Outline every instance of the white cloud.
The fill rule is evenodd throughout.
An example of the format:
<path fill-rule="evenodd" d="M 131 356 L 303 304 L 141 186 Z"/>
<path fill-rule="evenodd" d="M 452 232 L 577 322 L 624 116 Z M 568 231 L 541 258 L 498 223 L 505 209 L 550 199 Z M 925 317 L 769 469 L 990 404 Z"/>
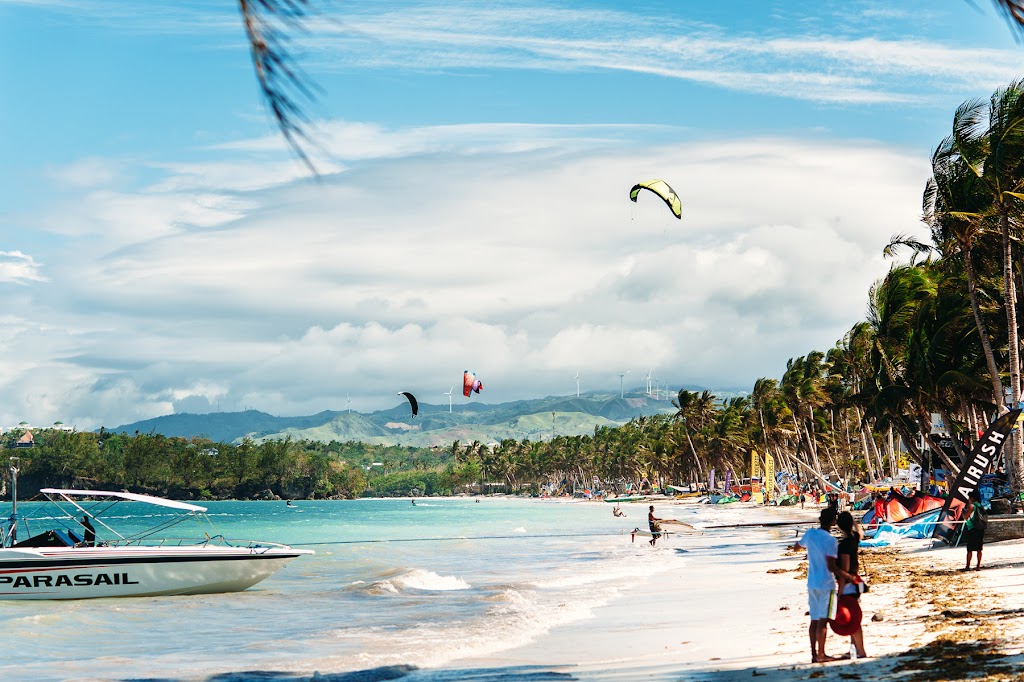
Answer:
<path fill-rule="evenodd" d="M 78 160 L 63 167 L 50 169 L 49 176 L 58 186 L 73 190 L 77 189 L 96 188 L 110 185 L 121 177 L 120 170 L 123 166 L 123 162 L 118 160 L 92 157 Z"/>
<path fill-rule="evenodd" d="M 18 370 L 0 377 L 0 419 L 110 426 L 189 407 L 258 408 L 285 415 L 343 408 L 346 393 L 360 410 L 391 406 L 398 390 L 412 390 L 423 401 L 440 403 L 465 368 L 479 372 L 488 402 L 575 390 L 574 373 L 580 370 L 583 389 L 617 387 L 618 374 L 628 369 L 636 384 L 648 368 L 677 388 L 682 383 L 749 387 L 758 376 L 779 376 L 788 357 L 827 349 L 863 315 L 868 286 L 888 269 L 880 250 L 892 233 L 915 230 L 928 161 L 871 143 L 767 138 L 687 143 L 680 132 L 660 128 L 661 145 L 620 144 L 617 136 L 586 127 L 451 126 L 392 131 L 368 126 L 365 146 L 352 154 L 345 171 L 312 182 L 264 173 L 253 191 L 241 191 L 226 159 L 206 173 L 200 166 L 165 165 L 168 176 L 138 192 L 87 192 L 77 219 L 92 234 L 112 221 L 115 239 L 104 245 L 75 236 L 89 248 L 47 255 L 53 283 L 33 301 L 31 321 L 7 326 L 1 349 Z M 652 194 L 633 204 L 626 195 L 635 180 L 666 177 L 683 197 L 684 220 L 678 222 Z M 351 123 L 334 140 L 350 150 Z M 252 173 L 251 160 L 242 160 L 239 173 Z"/>
<path fill-rule="evenodd" d="M 641 11 L 621 11 L 543 2 L 490 3 L 473 0 L 443 3 L 419 0 L 366 6 L 344 3 L 312 13 L 303 30 L 292 30 L 290 44 L 301 65 L 317 80 L 318 72 L 375 69 L 404 73 L 515 70 L 564 72 L 583 71 L 621 71 L 654 75 L 732 90 L 814 102 L 876 104 L 933 102 L 939 95 L 999 87 L 1019 75 L 1019 50 L 961 46 L 952 40 L 908 38 L 892 35 L 894 23 L 911 36 L 921 36 L 925 28 L 956 20 L 956 12 L 941 13 L 926 3 L 911 10 L 869 4 L 797 10 L 798 17 L 764 23 L 758 33 L 688 18 L 701 15 L 699 11 L 646 15 Z M 28 4 L 76 13 L 79 19 L 107 23 L 111 29 L 129 32 L 197 36 L 233 50 L 246 50 L 237 13 L 229 7 L 183 4 L 148 4 L 142 13 L 134 2 L 37 2 Z M 1002 20 L 993 14 L 990 20 L 995 27 Z"/>
<path fill-rule="evenodd" d="M 47 279 L 40 273 L 41 265 L 35 262 L 32 256 L 23 253 L 19 251 L 0 251 L 0 283 L 6 283 L 26 284 L 30 282 L 43 282 Z"/>
<path fill-rule="evenodd" d="M 958 47 L 924 40 L 829 34 L 826 27 L 813 34 L 772 35 L 738 35 L 718 26 L 624 12 L 567 9 L 524 4 L 481 7 L 476 3 L 462 3 L 441 8 L 412 2 L 397 9 L 348 11 L 337 21 L 322 21 L 302 42 L 310 54 L 306 59 L 324 69 L 376 68 L 394 70 L 462 70 L 515 69 L 559 71 L 586 70 L 613 70 L 653 74 L 735 90 L 822 102 L 922 102 L 936 93 L 979 87 L 991 89 L 1018 76 L 1019 56 L 1015 50 Z M 893 17 L 877 13 L 872 17 L 884 23 Z M 873 26 L 862 21 L 867 33 Z"/>

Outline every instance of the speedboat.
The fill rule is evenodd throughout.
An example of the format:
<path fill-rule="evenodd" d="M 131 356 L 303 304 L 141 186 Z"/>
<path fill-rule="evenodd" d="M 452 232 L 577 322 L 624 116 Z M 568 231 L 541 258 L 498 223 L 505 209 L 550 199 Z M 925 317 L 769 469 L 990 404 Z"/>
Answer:
<path fill-rule="evenodd" d="M 0 530 L 0 599 L 71 599 L 224 593 L 244 590 L 272 575 L 297 556 L 314 554 L 313 550 L 297 549 L 279 543 L 231 540 L 205 532 L 191 539 L 168 537 L 167 531 L 191 519 L 208 522 L 206 507 L 157 497 L 123 492 L 45 488 L 40 491 L 51 504 L 43 505 L 30 516 L 20 516 L 17 509 L 16 467 L 12 461 L 12 514 Z M 150 504 L 145 514 L 123 514 L 126 503 Z M 49 527 L 32 535 L 29 527 L 44 521 Z M 121 532 L 110 524 L 116 517 L 123 522 Z M 142 518 L 156 519 L 156 524 L 139 525 Z M 112 508 L 119 508 L 117 517 L 111 514 Z"/>

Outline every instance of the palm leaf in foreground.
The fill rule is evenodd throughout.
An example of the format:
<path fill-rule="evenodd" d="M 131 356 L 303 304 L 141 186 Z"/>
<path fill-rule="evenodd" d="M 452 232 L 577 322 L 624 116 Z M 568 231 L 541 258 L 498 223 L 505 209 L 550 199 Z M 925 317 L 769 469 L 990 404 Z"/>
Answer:
<path fill-rule="evenodd" d="M 261 92 L 281 132 L 292 149 L 315 175 L 316 171 L 301 142 L 309 139 L 305 131 L 308 121 L 296 99 L 314 100 L 310 82 L 292 65 L 292 59 L 286 47 L 289 35 L 301 29 L 303 22 L 310 14 L 310 0 L 238 0 L 248 40 L 250 44 L 253 62 Z"/>

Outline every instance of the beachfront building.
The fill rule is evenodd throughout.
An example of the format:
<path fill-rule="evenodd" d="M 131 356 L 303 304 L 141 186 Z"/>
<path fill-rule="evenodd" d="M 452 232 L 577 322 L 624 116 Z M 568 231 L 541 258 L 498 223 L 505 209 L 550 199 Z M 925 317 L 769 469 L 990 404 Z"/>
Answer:
<path fill-rule="evenodd" d="M 17 426 L 4 427 L 0 427 L 0 434 L 15 431 L 23 432 L 34 429 L 38 431 L 45 430 L 51 430 L 67 432 L 75 432 L 75 427 L 58 420 L 48 427 L 33 427 L 28 421 L 21 421 Z"/>

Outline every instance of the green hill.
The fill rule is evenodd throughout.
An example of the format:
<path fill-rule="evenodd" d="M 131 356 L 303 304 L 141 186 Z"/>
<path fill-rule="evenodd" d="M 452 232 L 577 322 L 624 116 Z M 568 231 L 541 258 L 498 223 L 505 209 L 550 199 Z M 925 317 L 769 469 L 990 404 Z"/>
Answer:
<path fill-rule="evenodd" d="M 420 403 L 419 415 L 412 419 L 407 403 L 402 399 L 395 407 L 370 413 L 327 411 L 307 416 L 279 417 L 254 410 L 233 413 L 175 414 L 123 425 L 110 430 L 117 432 L 159 433 L 167 436 L 206 437 L 219 442 L 238 442 L 247 436 L 259 441 L 289 437 L 294 440 L 333 441 L 358 441 L 378 444 L 416 446 L 445 446 L 455 441 L 497 442 L 508 438 L 538 440 L 557 435 L 580 435 L 592 433 L 596 427 L 621 425 L 636 417 L 674 412 L 670 399 L 656 400 L 643 394 L 627 394 L 624 398 L 608 393 L 591 393 L 580 396 L 557 396 L 495 404 L 476 401 L 460 405 L 450 412 L 448 404 Z"/>

